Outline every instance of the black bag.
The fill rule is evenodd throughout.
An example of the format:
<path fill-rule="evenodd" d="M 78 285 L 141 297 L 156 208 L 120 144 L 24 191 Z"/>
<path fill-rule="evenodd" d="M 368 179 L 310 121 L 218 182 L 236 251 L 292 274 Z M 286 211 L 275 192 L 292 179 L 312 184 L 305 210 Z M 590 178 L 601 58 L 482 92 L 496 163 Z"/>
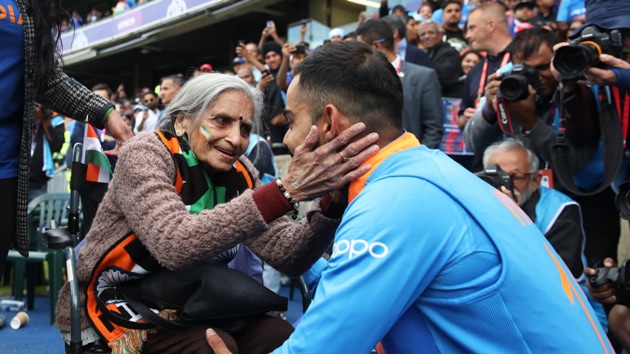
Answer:
<path fill-rule="evenodd" d="M 226 330 L 241 330 L 250 318 L 272 311 L 287 311 L 288 299 L 273 292 L 246 274 L 219 264 L 202 263 L 193 267 L 177 271 L 163 270 L 149 275 L 141 279 L 120 284 L 117 287 L 118 296 L 125 301 L 136 311 L 151 323 L 144 324 L 149 328 L 156 327 L 167 329 L 181 329 L 195 324 L 204 323 Z M 176 309 L 179 313 L 179 321 L 168 320 L 158 316 L 152 309 L 160 310 L 167 309 Z M 111 321 L 127 328 L 137 328 L 138 322 L 124 324 L 117 317 Z"/>

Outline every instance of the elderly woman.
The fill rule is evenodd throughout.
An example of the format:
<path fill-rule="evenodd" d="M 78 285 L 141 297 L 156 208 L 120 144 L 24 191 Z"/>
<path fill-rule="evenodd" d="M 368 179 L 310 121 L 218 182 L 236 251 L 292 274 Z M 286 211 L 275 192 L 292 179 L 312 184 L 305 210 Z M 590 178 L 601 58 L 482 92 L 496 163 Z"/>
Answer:
<path fill-rule="evenodd" d="M 129 140 L 121 149 L 115 175 L 99 208 L 85 244 L 79 252 L 78 277 L 82 292 L 87 290 L 87 306 L 89 317 L 83 312 L 81 325 L 84 344 L 103 335 L 115 352 L 143 352 L 212 353 L 205 341 L 206 325 L 174 331 L 167 330 L 155 331 L 125 329 L 121 332 L 108 332 L 107 326 L 91 315 L 93 292 L 107 275 L 105 271 L 98 273 L 106 256 L 127 236 L 133 233 L 154 264 L 172 270 L 179 270 L 206 261 L 228 263 L 242 243 L 276 269 L 293 275 L 302 274 L 330 245 L 344 209 L 344 198 L 334 197 L 339 189 L 365 172 L 369 166 L 356 167 L 377 150 L 374 135 L 355 139 L 364 130 L 364 125 L 356 125 L 337 139 L 316 148 L 317 130 L 313 127 L 304 144 L 298 148 L 283 180 L 263 186 L 253 165 L 243 155 L 247 148 L 250 133 L 258 123 L 263 105 L 261 93 L 237 77 L 211 73 L 193 78 L 185 84 L 166 109 L 165 119 L 155 132 L 145 132 Z M 242 331 L 229 334 L 217 329 L 222 338 L 244 353 L 269 352 L 284 341 L 293 329 L 289 324 L 277 318 L 262 315 Z M 65 338 L 69 339 L 70 318 L 68 285 L 62 289 L 57 308 L 57 324 Z M 297 211 L 298 202 L 318 198 L 306 216 L 298 222 L 292 222 L 285 214 Z M 125 268 L 121 263 L 117 276 L 125 276 Z M 138 272 L 138 264 L 134 264 L 133 272 Z"/>

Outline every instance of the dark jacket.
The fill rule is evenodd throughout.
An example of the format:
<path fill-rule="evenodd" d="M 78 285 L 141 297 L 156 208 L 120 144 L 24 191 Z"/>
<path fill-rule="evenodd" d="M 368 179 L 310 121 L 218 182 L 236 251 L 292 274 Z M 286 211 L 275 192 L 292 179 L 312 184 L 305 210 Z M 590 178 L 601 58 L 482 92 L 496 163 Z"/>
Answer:
<path fill-rule="evenodd" d="M 404 61 L 429 68 L 433 68 L 434 66 L 430 58 L 425 52 L 413 45 L 408 44 L 406 48 Z"/>
<path fill-rule="evenodd" d="M 448 97 L 459 98 L 461 94 L 461 87 L 463 87 L 463 82 L 458 81 L 461 74 L 461 59 L 459 54 L 455 49 L 445 42 L 441 42 L 438 46 L 428 51 L 428 55 L 432 62 L 435 71 L 436 71 L 442 90 L 442 97 Z"/>

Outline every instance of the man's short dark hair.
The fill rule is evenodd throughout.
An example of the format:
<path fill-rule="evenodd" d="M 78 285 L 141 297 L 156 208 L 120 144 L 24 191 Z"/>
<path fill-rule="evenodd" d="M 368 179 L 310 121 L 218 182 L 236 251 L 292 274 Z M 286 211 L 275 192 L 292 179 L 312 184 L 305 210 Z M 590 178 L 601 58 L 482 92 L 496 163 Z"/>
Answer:
<path fill-rule="evenodd" d="M 361 36 L 364 42 L 368 43 L 372 43 L 375 41 L 379 41 L 386 49 L 390 50 L 394 50 L 393 33 L 392 28 L 382 19 L 374 19 L 364 22 L 356 31 L 356 37 Z"/>
<path fill-rule="evenodd" d="M 462 2 L 458 0 L 446 0 L 443 5 L 442 8 L 444 9 L 450 4 L 455 4 L 459 5 L 460 9 L 462 9 Z"/>
<path fill-rule="evenodd" d="M 333 104 L 346 116 L 353 122 L 363 121 L 369 131 L 378 131 L 391 127 L 402 129 L 402 116 L 403 98 L 401 81 L 392 65 L 383 54 L 375 51 L 369 46 L 359 42 L 349 41 L 342 42 L 332 42 L 319 48 L 306 58 L 295 70 L 295 76 L 299 77 L 297 91 L 297 100 L 306 103 L 309 108 L 309 113 L 313 120 L 319 119 L 324 113 L 324 109 L 327 104 Z"/>
<path fill-rule="evenodd" d="M 104 90 L 106 90 L 108 95 L 108 98 L 112 96 L 112 91 L 109 85 L 105 83 L 98 83 L 93 86 L 91 91 Z"/>
<path fill-rule="evenodd" d="M 555 44 L 559 43 L 559 38 L 555 33 L 543 28 L 535 27 L 533 28 L 521 31 L 516 34 L 512 42 L 512 47 L 510 51 L 511 57 L 519 57 L 523 59 L 526 59 L 535 54 L 543 43 L 548 45 L 551 49 Z"/>
<path fill-rule="evenodd" d="M 387 23 L 392 30 L 397 29 L 401 38 L 405 38 L 406 36 L 406 29 L 407 19 L 402 17 L 403 16 L 395 15 L 389 15 L 382 18 L 381 19 Z"/>

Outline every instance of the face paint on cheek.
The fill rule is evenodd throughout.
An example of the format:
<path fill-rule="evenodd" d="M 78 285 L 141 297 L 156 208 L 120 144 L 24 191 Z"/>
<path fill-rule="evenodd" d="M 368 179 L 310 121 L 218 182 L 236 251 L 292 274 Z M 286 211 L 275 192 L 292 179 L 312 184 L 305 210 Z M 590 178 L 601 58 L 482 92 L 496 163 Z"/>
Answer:
<path fill-rule="evenodd" d="M 199 132 L 202 138 L 206 140 L 209 140 L 211 136 L 211 132 L 210 129 L 202 125 L 199 128 Z"/>

